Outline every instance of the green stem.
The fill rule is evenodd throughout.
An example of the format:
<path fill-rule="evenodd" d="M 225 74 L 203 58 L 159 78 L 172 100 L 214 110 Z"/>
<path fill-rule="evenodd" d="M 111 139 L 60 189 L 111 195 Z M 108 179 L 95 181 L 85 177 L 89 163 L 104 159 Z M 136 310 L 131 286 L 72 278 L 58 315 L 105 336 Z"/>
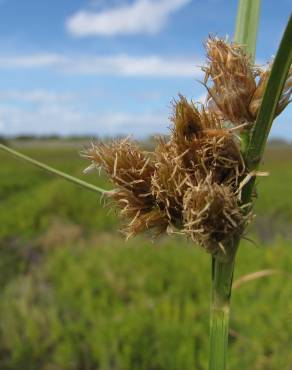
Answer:
<path fill-rule="evenodd" d="M 280 98 L 292 61 L 292 49 L 291 45 L 292 27 L 292 18 L 291 16 L 285 31 L 271 71 L 270 77 L 267 84 L 261 105 L 251 138 L 246 144 L 244 150 L 244 155 L 249 171 L 257 169 L 261 159 L 275 114 L 276 108 Z M 212 293 L 211 316 L 210 351 L 209 370 L 226 370 L 228 337 L 229 317 L 229 311 L 231 292 L 236 250 L 239 243 L 239 238 L 233 245 L 234 255 L 226 262 L 212 258 Z M 253 29 L 253 37 L 248 35 L 248 31 L 245 27 L 249 25 L 248 16 L 249 12 L 246 8 L 248 3 L 252 4 L 250 0 L 241 0 L 240 3 L 238 21 L 242 25 L 238 25 L 236 35 L 237 42 L 241 42 L 244 40 L 255 40 L 255 30 Z M 252 193 L 255 182 L 254 176 L 243 189 L 242 200 L 244 205 L 251 201 Z M 247 48 L 250 54 L 254 56 L 254 49 Z M 241 34 L 237 31 L 241 28 Z M 239 14 L 242 10 L 244 14 Z"/>
<path fill-rule="evenodd" d="M 235 261 L 236 253 L 240 240 L 240 236 L 232 243 L 233 255 L 226 261 L 222 261 L 216 258 L 212 257 L 212 290 L 210 320 L 210 343 L 209 366 L 209 370 L 226 370 L 227 362 L 228 333 L 229 331 L 229 319 L 230 303 L 232 284 Z M 257 32 L 258 28 L 260 5 L 260 0 L 239 0 L 239 4 L 234 41 L 243 45 L 253 61 L 255 56 Z"/>
<path fill-rule="evenodd" d="M 10 148 L 3 144 L 0 144 L 0 149 L 16 157 L 32 164 L 48 172 L 58 176 L 66 180 L 84 188 L 88 190 L 104 194 L 108 193 L 110 191 L 105 190 L 94 185 L 81 180 L 75 177 L 58 170 L 38 161 L 23 154 L 11 148 Z"/>
<path fill-rule="evenodd" d="M 234 41 L 242 45 L 245 49 L 248 55 L 250 55 L 252 61 L 254 61 L 256 48 L 256 43 L 258 26 L 260 10 L 260 0 L 240 0 L 239 3 L 237 16 L 236 23 L 236 28 L 234 37 Z"/>
<path fill-rule="evenodd" d="M 229 330 L 229 321 L 230 301 L 236 252 L 239 242 L 237 241 L 233 244 L 234 253 L 228 261 L 223 262 L 213 257 L 212 260 L 212 291 L 211 300 L 210 323 L 210 342 L 209 365 L 209 370 L 225 370 L 227 361 L 228 334 Z"/>

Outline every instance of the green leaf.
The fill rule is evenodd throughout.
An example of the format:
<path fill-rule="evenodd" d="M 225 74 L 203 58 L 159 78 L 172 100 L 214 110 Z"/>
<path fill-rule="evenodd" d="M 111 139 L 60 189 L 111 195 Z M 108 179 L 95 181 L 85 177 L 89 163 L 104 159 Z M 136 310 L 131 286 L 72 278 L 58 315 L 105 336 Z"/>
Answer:
<path fill-rule="evenodd" d="M 256 48 L 256 44 L 258 25 L 259 21 L 260 7 L 261 0 L 240 0 L 239 2 L 237 18 L 236 23 L 236 28 L 234 37 L 234 41 L 242 45 L 245 49 L 247 53 L 251 58 L 254 62 Z"/>
<path fill-rule="evenodd" d="M 88 190 L 103 194 L 109 193 L 109 191 L 105 190 L 94 185 L 86 182 L 71 175 L 65 173 L 56 169 L 36 160 L 21 153 L 3 144 L 0 144 L 0 150 L 2 149 L 4 151 L 14 156 L 19 159 L 23 160 L 36 166 L 50 173 L 60 177 L 64 179 Z"/>
<path fill-rule="evenodd" d="M 275 58 L 267 84 L 259 111 L 251 137 L 247 150 L 245 154 L 249 172 L 250 171 L 257 169 L 261 160 L 269 134 L 275 115 L 276 108 L 280 99 L 285 82 L 287 78 L 292 61 L 292 17 L 291 15 Z M 249 202 L 254 184 L 255 178 L 246 185 L 243 191 L 243 202 Z"/>
<path fill-rule="evenodd" d="M 251 169 L 256 168 L 262 156 L 275 115 L 276 108 L 280 99 L 292 62 L 292 15 L 289 20 L 273 64 L 272 68 L 263 97 L 262 101 L 251 138 L 247 151 L 247 155 L 248 160 L 251 164 Z"/>

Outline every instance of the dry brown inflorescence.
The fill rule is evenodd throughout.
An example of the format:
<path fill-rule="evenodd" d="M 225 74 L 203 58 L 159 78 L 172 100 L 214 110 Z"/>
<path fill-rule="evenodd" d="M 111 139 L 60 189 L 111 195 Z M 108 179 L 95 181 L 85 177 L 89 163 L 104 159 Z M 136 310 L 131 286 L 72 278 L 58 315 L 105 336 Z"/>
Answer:
<path fill-rule="evenodd" d="M 205 73 L 204 83 L 208 92 L 205 105 L 196 104 L 181 96 L 175 101 L 171 120 L 173 124 L 169 138 L 158 138 L 155 151 L 151 153 L 141 150 L 137 144 L 129 139 L 104 143 L 94 144 L 83 152 L 84 156 L 91 161 L 91 167 L 102 168 L 116 187 L 107 196 L 115 201 L 125 224 L 123 229 L 128 237 L 147 231 L 153 231 L 154 235 L 159 235 L 165 232 L 172 233 L 182 233 L 214 255 L 228 255 L 233 244 L 233 240 L 242 234 L 250 217 L 251 209 L 241 202 L 241 186 L 251 177 L 248 173 L 241 150 L 241 142 L 240 137 L 243 132 L 251 129 L 256 118 L 269 72 L 254 67 L 240 46 L 215 38 L 209 38 L 206 44 L 207 56 L 207 65 L 202 68 Z M 280 113 L 288 103 L 291 92 L 291 80 L 288 80 L 276 113 Z"/>

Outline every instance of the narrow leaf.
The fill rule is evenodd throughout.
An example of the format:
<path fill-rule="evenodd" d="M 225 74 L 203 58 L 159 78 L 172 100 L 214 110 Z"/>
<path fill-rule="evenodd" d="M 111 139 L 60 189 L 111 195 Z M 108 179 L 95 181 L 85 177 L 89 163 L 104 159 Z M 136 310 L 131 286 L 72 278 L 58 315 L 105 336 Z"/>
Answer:
<path fill-rule="evenodd" d="M 270 76 L 267 83 L 263 98 L 255 124 L 245 155 L 249 171 L 257 169 L 261 160 L 265 147 L 275 114 L 276 108 L 280 99 L 285 82 L 287 78 L 292 61 L 292 15 L 290 17 L 273 64 Z M 255 177 L 243 188 L 242 199 L 244 203 L 250 202 L 255 181 Z"/>
<path fill-rule="evenodd" d="M 264 270 L 262 270 L 242 276 L 235 281 L 233 283 L 232 288 L 233 290 L 239 288 L 242 284 L 255 280 L 265 277 L 271 276 L 277 274 L 284 274 L 286 273 L 280 270 L 268 269 Z"/>
<path fill-rule="evenodd" d="M 109 191 L 105 190 L 94 185 L 81 180 L 75 177 L 58 170 L 25 155 L 3 144 L 0 144 L 0 149 L 16 157 L 32 164 L 48 172 L 58 176 L 68 181 L 78 185 L 88 190 L 89 190 L 103 194 L 109 193 Z"/>
<path fill-rule="evenodd" d="M 292 61 L 292 17 L 291 15 L 281 42 L 272 67 L 271 73 L 269 77 L 255 125 L 247 151 L 247 157 L 250 164 L 250 170 L 256 168 L 262 156 L 275 114 L 276 108 L 280 99 L 285 82 L 287 78 Z"/>

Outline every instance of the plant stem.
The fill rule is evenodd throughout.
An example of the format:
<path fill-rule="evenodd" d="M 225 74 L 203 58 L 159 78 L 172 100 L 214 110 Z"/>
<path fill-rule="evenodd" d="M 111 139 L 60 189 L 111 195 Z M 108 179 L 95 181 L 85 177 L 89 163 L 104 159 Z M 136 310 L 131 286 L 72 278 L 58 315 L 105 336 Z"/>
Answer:
<path fill-rule="evenodd" d="M 270 77 L 268 81 L 255 125 L 250 140 L 245 147 L 244 154 L 249 171 L 257 169 L 261 159 L 279 100 L 292 62 L 292 49 L 291 45 L 292 27 L 292 16 L 289 20 L 273 65 Z M 226 370 L 228 337 L 229 317 L 229 311 L 232 283 L 236 252 L 240 239 L 233 243 L 233 255 L 227 262 L 223 262 L 214 258 L 212 260 L 212 292 L 211 315 L 210 351 L 209 364 L 209 370 Z M 248 30 L 244 28 L 249 25 L 248 18 L 249 11 L 246 7 L 249 2 L 252 7 L 252 2 L 248 0 L 244 3 L 245 0 L 240 1 L 238 21 L 242 25 L 237 25 L 236 38 L 236 42 L 255 40 L 256 32 L 255 26 L 251 31 L 253 35 L 248 35 Z M 243 189 L 242 200 L 244 205 L 250 203 L 255 182 L 255 175 Z M 250 54 L 254 57 L 254 49 L 250 49 L 251 45 L 247 49 Z M 242 10 L 245 14 L 239 14 Z M 241 28 L 241 34 L 237 31 Z M 255 49 L 255 41 L 253 45 Z"/>
<path fill-rule="evenodd" d="M 234 37 L 234 41 L 242 45 L 245 49 L 248 55 L 250 55 L 252 61 L 254 61 L 255 55 L 257 34 L 259 18 L 260 10 L 260 0 L 240 0 L 239 3 L 237 16 L 236 23 L 236 28 Z"/>
<path fill-rule="evenodd" d="M 86 189 L 91 191 L 100 193 L 105 194 L 109 192 L 110 191 L 105 190 L 94 185 L 81 180 L 75 177 L 58 170 L 38 161 L 23 154 L 11 148 L 10 148 L 3 144 L 0 144 L 0 149 L 16 157 L 32 164 L 48 172 L 58 176 Z"/>
<path fill-rule="evenodd" d="M 227 261 L 222 261 L 216 258 L 212 257 L 212 289 L 210 319 L 210 342 L 209 365 L 209 370 L 226 370 L 227 362 L 228 333 L 229 331 L 229 319 L 230 303 L 232 284 L 235 261 L 236 253 L 240 240 L 239 234 L 232 246 L 233 253 Z M 255 57 L 256 44 L 260 7 L 260 0 L 239 0 L 239 2 L 234 41 L 243 45 L 253 62 Z"/>
<path fill-rule="evenodd" d="M 228 331 L 229 333 L 229 319 L 230 303 L 233 275 L 235 261 L 236 251 L 238 244 L 238 240 L 234 244 L 234 253 L 228 261 L 223 262 L 213 257 L 212 260 L 212 290 L 211 299 L 210 322 L 210 342 L 209 365 L 209 370 L 225 370 L 227 361 Z"/>

